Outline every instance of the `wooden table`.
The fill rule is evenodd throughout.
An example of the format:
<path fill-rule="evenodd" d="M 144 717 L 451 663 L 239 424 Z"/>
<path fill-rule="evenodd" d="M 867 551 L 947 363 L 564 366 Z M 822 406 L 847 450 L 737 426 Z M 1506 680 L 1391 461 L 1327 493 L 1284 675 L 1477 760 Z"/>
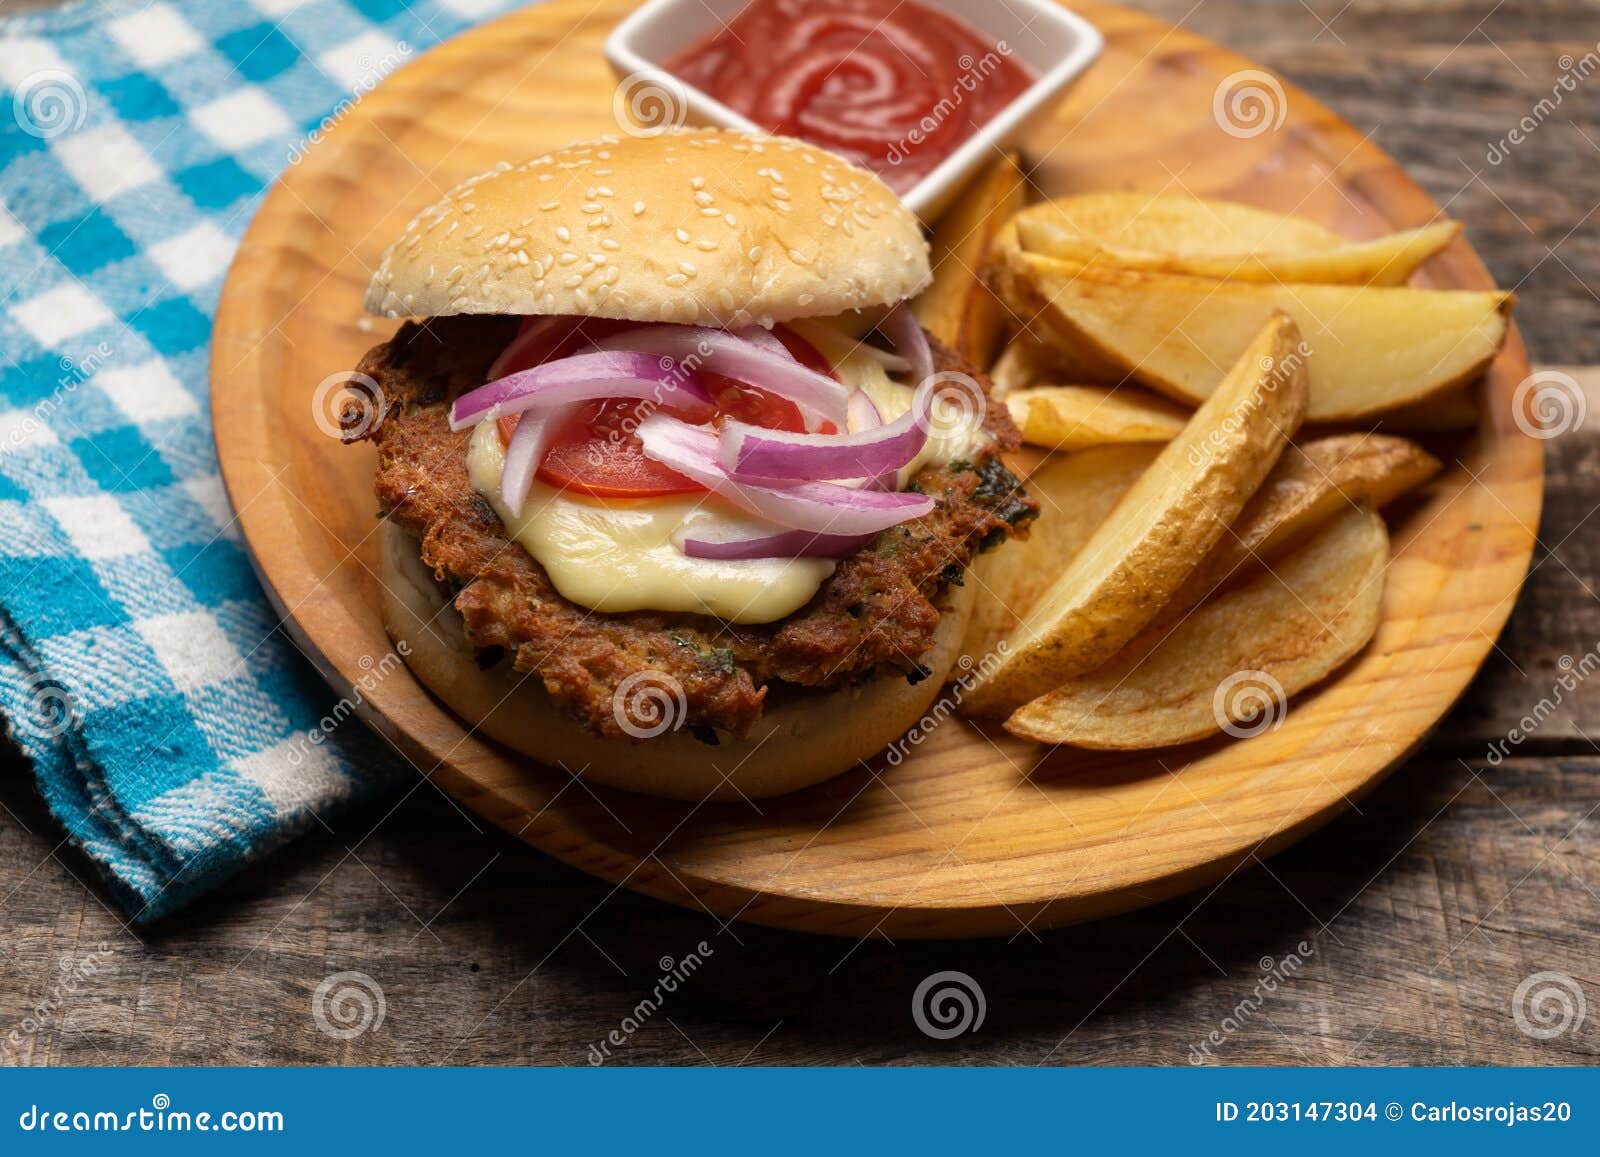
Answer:
<path fill-rule="evenodd" d="M 1597 1063 L 1600 1053 L 1600 755 L 1600 685 L 1553 694 L 1563 663 L 1600 647 L 1600 551 L 1595 544 L 1600 416 L 1551 444 L 1545 519 L 1528 586 L 1491 663 L 1427 748 L 1352 812 L 1282 856 L 1239 872 L 1214 890 L 1085 928 L 978 943 L 847 942 L 730 925 L 635 896 L 571 871 L 468 817 L 428 784 L 297 844 L 158 929 L 130 931 L 91 883 L 92 868 L 61 842 L 20 765 L 0 773 L 0 1038 L 0 1059 L 35 1064 L 585 1063 L 608 1034 L 626 1035 L 607 1063 L 1188 1063 L 1455 1064 Z M 1518 318 L 1535 357 L 1547 365 L 1600 365 L 1600 243 L 1600 88 L 1579 88 L 1499 166 L 1485 152 L 1552 90 L 1564 68 L 1600 43 L 1600 5 L 1593 0 L 1440 0 L 1404 7 L 1377 0 L 1143 0 L 1143 6 L 1281 70 L 1378 139 L 1461 221 L 1501 282 L 1519 290 Z M 961 970 L 984 991 L 982 1028 L 945 1041 L 926 1036 L 912 1019 L 913 992 L 926 976 Z M 1596 1008 L 1582 1025 L 1545 1040 L 1520 1030 L 1513 1009 L 1519 987 L 1543 971 L 1566 974 Z M 317 987 L 338 972 L 362 972 L 382 990 L 383 1021 L 347 1041 L 320 1029 L 312 1010 Z M 655 1008 L 649 999 L 662 970 L 698 951 L 705 963 Z M 1600 415 L 1600 370 L 1574 368 L 1596 415 Z M 61 971 L 90 958 L 96 967 L 62 998 Z M 1521 744 L 1506 744 L 1508 730 L 1534 712 L 1543 718 Z"/>

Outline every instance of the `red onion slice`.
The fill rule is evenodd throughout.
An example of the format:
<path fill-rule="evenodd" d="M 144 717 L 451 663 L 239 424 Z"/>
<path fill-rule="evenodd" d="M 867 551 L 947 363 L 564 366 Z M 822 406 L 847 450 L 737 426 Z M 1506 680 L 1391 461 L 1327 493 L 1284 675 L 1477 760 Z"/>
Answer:
<path fill-rule="evenodd" d="M 687 557 L 732 561 L 777 558 L 841 558 L 853 553 L 871 539 L 872 535 L 839 535 L 800 530 L 788 530 L 740 538 L 699 538 L 684 536 L 680 548 Z"/>
<path fill-rule="evenodd" d="M 928 513 L 935 505 L 927 495 L 850 488 L 823 482 L 803 482 L 781 487 L 760 486 L 734 479 L 719 462 L 717 436 L 706 428 L 694 426 L 658 412 L 641 423 L 637 432 L 646 454 L 757 516 L 791 529 L 846 535 L 871 534 Z"/>
<path fill-rule="evenodd" d="M 890 339 L 898 353 L 908 361 L 914 385 L 922 383 L 932 378 L 935 372 L 932 349 L 926 334 L 907 305 L 900 303 L 893 307 L 878 326 L 879 331 Z"/>
<path fill-rule="evenodd" d="M 581 401 L 625 397 L 663 402 L 675 394 L 706 405 L 711 399 L 697 375 L 672 367 L 663 368 L 660 359 L 643 353 L 608 351 L 581 354 L 545 363 L 486 384 L 457 398 L 451 408 L 450 423 L 453 430 L 462 430 L 485 419 Z"/>
<path fill-rule="evenodd" d="M 760 326 L 749 326 L 732 332 L 736 337 L 749 342 L 768 352 L 792 362 L 799 363 L 787 346 L 770 331 Z"/>
<path fill-rule="evenodd" d="M 520 516 L 533 480 L 552 433 L 572 411 L 571 406 L 560 406 L 547 409 L 535 409 L 522 414 L 506 447 L 501 480 L 501 500 L 514 518 Z M 500 436 L 497 429 L 493 436 Z"/>
<path fill-rule="evenodd" d="M 931 376 L 915 389 L 909 410 L 888 424 L 840 435 L 799 434 L 768 429 L 729 419 L 723 424 L 719 460 L 736 481 L 764 480 L 781 484 L 783 480 L 866 480 L 867 487 L 883 487 L 887 477 L 916 458 L 926 444 L 935 415 L 936 396 L 941 383 Z"/>
<path fill-rule="evenodd" d="M 863 390 L 857 389 L 851 393 L 848 403 L 849 430 L 853 433 L 865 432 L 883 425 L 881 413 L 869 395 Z"/>
<path fill-rule="evenodd" d="M 519 333 L 491 364 L 486 374 L 486 380 L 492 382 L 506 376 L 507 367 L 514 364 L 528 350 L 546 342 L 553 331 L 563 326 L 572 327 L 578 323 L 572 318 L 564 315 L 553 315 L 535 318 L 525 318 Z"/>
<path fill-rule="evenodd" d="M 928 433 L 922 407 L 915 405 L 894 422 L 856 433 L 826 435 L 793 433 L 768 429 L 731 419 L 723 423 L 719 451 L 720 464 L 737 480 L 764 479 L 827 480 L 874 479 L 899 469 L 916 457 L 927 441 Z"/>
<path fill-rule="evenodd" d="M 843 384 L 798 362 L 785 349 L 781 357 L 759 342 L 723 330 L 698 326 L 662 324 L 641 326 L 600 340 L 596 344 L 599 349 L 655 354 L 693 373 L 702 371 L 736 379 L 788 399 L 801 408 L 813 426 L 825 420 L 841 427 L 845 424 L 849 391 Z"/>

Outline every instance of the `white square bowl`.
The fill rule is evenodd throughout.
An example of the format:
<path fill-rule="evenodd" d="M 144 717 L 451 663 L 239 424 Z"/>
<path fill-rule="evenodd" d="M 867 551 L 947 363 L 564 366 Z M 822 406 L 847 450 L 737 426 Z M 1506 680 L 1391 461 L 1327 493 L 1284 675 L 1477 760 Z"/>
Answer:
<path fill-rule="evenodd" d="M 901 198 L 913 211 L 930 224 L 985 162 L 1018 139 L 1035 119 L 1045 114 L 1100 53 L 1104 39 L 1092 24 L 1051 0 L 920 0 L 956 17 L 998 46 L 1002 44 L 1037 77 L 1034 83 L 971 136 Z M 750 0 L 647 0 L 615 29 L 605 42 L 605 56 L 624 87 L 618 90 L 617 113 L 620 121 L 629 103 L 646 116 L 645 124 L 661 124 L 661 105 L 683 104 L 665 111 L 673 124 L 686 123 L 761 132 L 761 127 L 663 69 L 663 62 L 710 34 L 741 11 Z"/>

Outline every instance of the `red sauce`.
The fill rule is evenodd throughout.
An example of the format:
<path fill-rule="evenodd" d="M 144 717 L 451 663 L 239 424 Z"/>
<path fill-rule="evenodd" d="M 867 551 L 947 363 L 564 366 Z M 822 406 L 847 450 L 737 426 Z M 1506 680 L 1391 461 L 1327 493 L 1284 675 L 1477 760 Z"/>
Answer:
<path fill-rule="evenodd" d="M 914 0 L 754 0 L 729 24 L 665 62 L 670 71 L 769 131 L 807 139 L 877 172 L 895 191 L 905 193 L 1034 81 L 1005 43 L 993 44 L 956 18 Z"/>

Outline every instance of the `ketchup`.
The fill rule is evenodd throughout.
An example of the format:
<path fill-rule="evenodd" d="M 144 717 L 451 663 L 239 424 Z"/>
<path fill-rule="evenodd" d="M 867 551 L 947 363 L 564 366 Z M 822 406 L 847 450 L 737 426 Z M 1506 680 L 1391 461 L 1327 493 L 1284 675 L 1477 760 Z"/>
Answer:
<path fill-rule="evenodd" d="M 1032 83 L 1033 78 L 1003 43 L 993 44 L 953 16 L 913 0 L 753 0 L 732 22 L 667 61 L 667 69 L 770 132 L 804 138 L 878 173 L 896 192 L 905 193 Z"/>

